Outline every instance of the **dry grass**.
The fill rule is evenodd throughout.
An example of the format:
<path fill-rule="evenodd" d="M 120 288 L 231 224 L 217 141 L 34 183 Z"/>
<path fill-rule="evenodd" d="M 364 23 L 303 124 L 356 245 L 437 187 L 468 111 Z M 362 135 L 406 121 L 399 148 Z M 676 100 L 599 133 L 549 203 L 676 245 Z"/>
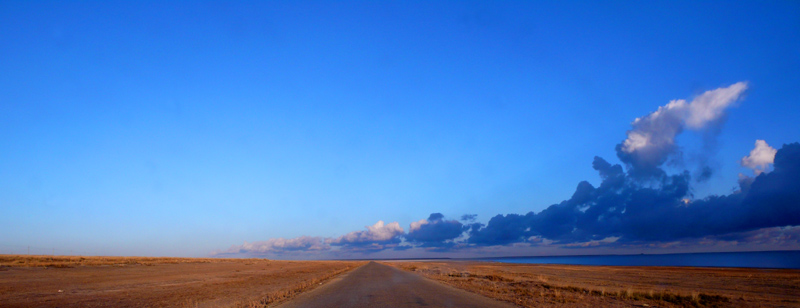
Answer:
<path fill-rule="evenodd" d="M 271 292 L 263 298 L 243 303 L 236 302 L 232 307 L 237 308 L 261 308 L 285 301 L 299 294 L 313 289 L 318 286 L 323 284 L 324 282 L 352 269 L 349 267 L 347 268 L 341 269 L 315 277 L 297 284 L 291 285 L 283 289 Z"/>
<path fill-rule="evenodd" d="M 18 256 L 0 256 L 0 307 L 186 307 L 199 308 L 222 307 L 265 307 L 285 300 L 319 285 L 325 281 L 364 264 L 366 262 L 322 261 L 275 261 L 263 259 L 209 259 L 187 258 Z"/>
<path fill-rule="evenodd" d="M 267 259 L 231 259 L 209 258 L 185 258 L 163 257 L 126 257 L 104 256 L 60 256 L 38 255 L 0 255 L 0 267 L 41 267 L 68 268 L 82 266 L 101 266 L 105 265 L 114 266 L 137 265 L 173 264 L 184 263 L 206 263 L 235 262 L 248 263 L 264 261 Z"/>
<path fill-rule="evenodd" d="M 398 262 L 389 264 L 451 285 L 456 287 L 527 307 L 615 307 L 646 306 L 669 307 L 782 307 L 800 305 L 800 271 L 792 270 L 670 268 L 573 266 L 567 265 L 535 265 L 469 262 Z"/>

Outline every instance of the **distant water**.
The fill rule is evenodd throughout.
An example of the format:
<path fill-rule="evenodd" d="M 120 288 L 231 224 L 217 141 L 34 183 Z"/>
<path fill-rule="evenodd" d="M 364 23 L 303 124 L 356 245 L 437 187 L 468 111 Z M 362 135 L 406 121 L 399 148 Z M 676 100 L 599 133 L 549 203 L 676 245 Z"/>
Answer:
<path fill-rule="evenodd" d="M 678 266 L 701 267 L 735 267 L 800 269 L 800 251 L 763 251 L 761 252 L 741 252 L 707 253 L 656 254 L 626 255 L 562 256 L 538 257 L 514 257 L 481 259 L 483 260 L 510 263 L 555 264 L 588 265 L 629 266 Z"/>

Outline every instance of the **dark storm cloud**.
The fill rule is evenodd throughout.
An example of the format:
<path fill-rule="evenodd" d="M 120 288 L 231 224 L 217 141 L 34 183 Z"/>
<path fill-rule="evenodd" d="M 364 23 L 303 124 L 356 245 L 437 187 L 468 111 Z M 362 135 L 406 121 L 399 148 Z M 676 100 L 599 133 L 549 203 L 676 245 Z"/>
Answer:
<path fill-rule="evenodd" d="M 476 220 L 477 216 L 477 214 L 464 214 L 466 215 L 462 215 L 460 220 L 466 222 L 472 222 Z"/>
<path fill-rule="evenodd" d="M 411 223 L 409 231 L 405 236 L 406 240 L 412 243 L 421 245 L 423 247 L 439 247 L 452 245 L 452 241 L 461 235 L 465 230 L 464 224 L 456 220 L 444 220 L 444 216 L 440 213 L 433 213 L 426 219 Z"/>
<path fill-rule="evenodd" d="M 698 169 L 697 174 L 695 177 L 697 182 L 703 182 L 708 180 L 713 174 L 713 170 L 710 166 L 706 165 L 704 165 Z"/>
<path fill-rule="evenodd" d="M 635 176 L 625 173 L 620 165 L 612 165 L 597 156 L 592 164 L 603 180 L 597 188 L 586 182 L 581 182 L 570 199 L 551 206 L 537 214 L 531 212 L 524 215 L 511 214 L 494 216 L 486 225 L 476 224 L 470 225 L 469 242 L 478 245 L 500 245 L 524 241 L 534 235 L 561 243 L 584 242 L 618 236 L 620 243 L 625 242 L 669 241 L 749 231 L 764 228 L 800 225 L 800 143 L 784 145 L 775 155 L 774 170 L 769 173 L 762 173 L 751 180 L 744 178 L 739 191 L 729 195 L 713 196 L 693 201 L 688 201 L 690 177 L 689 172 L 668 176 L 660 169 L 661 176 L 655 184 L 651 181 L 643 183 Z"/>

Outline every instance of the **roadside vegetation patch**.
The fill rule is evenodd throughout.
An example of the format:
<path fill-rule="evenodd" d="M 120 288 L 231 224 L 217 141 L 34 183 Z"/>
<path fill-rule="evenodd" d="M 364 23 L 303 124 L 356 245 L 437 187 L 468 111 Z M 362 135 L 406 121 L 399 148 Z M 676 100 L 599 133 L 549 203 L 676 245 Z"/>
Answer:
<path fill-rule="evenodd" d="M 789 303 L 800 303 L 800 270 L 730 269 L 718 268 L 617 267 L 595 266 L 515 264 L 502 263 L 457 261 L 446 262 L 393 262 L 388 264 L 466 290 L 526 307 L 581 307 L 592 306 L 615 307 L 753 307 L 784 307 Z"/>

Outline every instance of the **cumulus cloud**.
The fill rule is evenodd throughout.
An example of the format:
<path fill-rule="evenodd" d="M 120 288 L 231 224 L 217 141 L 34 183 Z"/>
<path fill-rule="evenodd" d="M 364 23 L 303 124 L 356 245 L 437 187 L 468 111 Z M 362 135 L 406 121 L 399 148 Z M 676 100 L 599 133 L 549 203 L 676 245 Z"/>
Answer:
<path fill-rule="evenodd" d="M 713 196 L 697 200 L 688 200 L 690 177 L 688 172 L 663 177 L 656 185 L 643 185 L 635 178 L 625 173 L 620 165 L 613 165 L 596 156 L 593 166 L 603 180 L 598 188 L 586 182 L 579 183 L 572 198 L 551 206 L 538 213 L 498 215 L 492 218 L 487 225 L 475 224 L 471 226 L 469 242 L 478 245 L 503 245 L 516 242 L 522 242 L 533 236 L 552 240 L 559 244 L 588 243 L 602 243 L 604 239 L 615 238 L 616 243 L 633 243 L 666 242 L 684 239 L 693 239 L 770 228 L 800 225 L 800 143 L 786 144 L 775 155 L 773 172 L 763 173 L 737 192 L 729 195 Z"/>
<path fill-rule="evenodd" d="M 685 121 L 687 126 L 692 129 L 702 129 L 708 124 L 717 120 L 724 115 L 724 111 L 733 103 L 739 99 L 748 87 L 747 82 L 738 82 L 726 88 L 720 88 L 708 91 L 697 97 L 688 105 L 688 115 Z"/>
<path fill-rule="evenodd" d="M 386 248 L 395 247 L 400 241 L 400 236 L 404 234 L 404 230 L 400 226 L 398 222 L 393 222 L 386 225 L 383 221 L 379 221 L 371 226 L 366 226 L 367 231 L 355 231 L 334 239 L 328 239 L 324 242 L 331 245 L 348 247 L 354 250 L 371 251 L 381 250 Z"/>
<path fill-rule="evenodd" d="M 638 177 L 657 177 L 665 175 L 658 167 L 665 163 L 669 158 L 677 153 L 675 138 L 686 129 L 703 130 L 713 127 L 719 126 L 727 108 L 740 99 L 747 88 L 747 82 L 739 82 L 727 87 L 708 91 L 694 98 L 691 102 L 681 99 L 672 101 L 646 116 L 635 119 L 632 123 L 632 129 L 628 131 L 626 139 L 616 147 L 618 158 L 630 167 L 631 174 Z M 711 129 L 712 134 L 707 134 L 705 142 L 713 142 L 713 135 L 719 129 Z"/>
<path fill-rule="evenodd" d="M 755 144 L 755 148 L 751 151 L 749 155 L 744 157 L 740 160 L 740 164 L 744 167 L 752 169 L 756 176 L 768 170 L 770 164 L 773 164 L 777 150 L 768 145 L 764 140 L 756 140 Z"/>
<path fill-rule="evenodd" d="M 426 219 L 411 223 L 407 235 L 397 222 L 386 224 L 380 221 L 364 230 L 352 232 L 337 238 L 302 237 L 291 239 L 274 239 L 234 246 L 226 253 L 273 254 L 285 254 L 299 252 L 332 252 L 371 253 L 388 249 L 399 250 L 420 247 L 432 251 L 451 251 L 465 248 L 516 245 L 561 247 L 568 248 L 595 247 L 678 247 L 684 243 L 726 243 L 749 242 L 766 245 L 797 244 L 800 221 L 800 143 L 785 144 L 773 155 L 771 172 L 765 172 L 742 183 L 739 191 L 726 195 L 715 195 L 700 199 L 691 200 L 689 171 L 661 177 L 655 184 L 648 179 L 647 184 L 626 172 L 621 165 L 611 163 L 596 156 L 591 166 L 597 171 L 601 181 L 597 187 L 585 181 L 579 183 L 570 199 L 552 205 L 538 213 L 496 215 L 486 224 L 478 223 L 464 224 L 456 220 L 447 220 L 441 213 L 433 213 Z M 401 246 L 401 238 L 407 241 Z"/>
<path fill-rule="evenodd" d="M 613 164 L 600 157 L 594 157 L 592 167 L 598 174 L 601 181 L 597 188 L 585 180 L 578 183 L 572 196 L 537 213 L 496 215 L 485 224 L 476 222 L 475 215 L 463 215 L 460 220 L 448 220 L 440 213 L 432 213 L 428 218 L 411 223 L 407 234 L 397 222 L 386 224 L 381 220 L 361 231 L 354 231 L 337 238 L 302 237 L 293 239 L 275 239 L 232 247 L 229 251 L 253 253 L 284 253 L 298 251 L 333 251 L 370 253 L 390 249 L 395 251 L 421 247 L 427 251 L 449 251 L 467 248 L 488 249 L 515 247 L 552 247 L 571 248 L 594 247 L 678 247 L 682 245 L 713 245 L 746 242 L 767 245 L 799 244 L 800 240 L 800 143 L 785 144 L 779 149 L 772 148 L 763 140 L 757 140 L 753 150 L 739 161 L 742 166 L 753 169 L 755 178 L 740 174 L 739 187 L 734 193 L 694 199 L 691 191 L 692 173 L 685 171 L 669 174 L 662 167 L 669 158 L 682 155 L 674 140 L 685 129 L 705 131 L 703 150 L 708 151 L 729 107 L 741 98 L 748 85 L 744 81 L 727 87 L 705 92 L 691 101 L 675 100 L 652 113 L 635 120 L 625 140 L 615 148 L 622 164 Z M 694 177 L 707 178 L 712 173 L 711 167 L 705 164 Z"/>
<path fill-rule="evenodd" d="M 460 222 L 456 220 L 444 220 L 444 216 L 440 213 L 432 213 L 428 219 L 424 219 L 410 224 L 409 232 L 405 236 L 406 240 L 413 243 L 419 244 L 423 247 L 439 247 L 451 245 L 454 243 L 451 241 L 460 236 L 465 230 L 464 225 Z"/>

